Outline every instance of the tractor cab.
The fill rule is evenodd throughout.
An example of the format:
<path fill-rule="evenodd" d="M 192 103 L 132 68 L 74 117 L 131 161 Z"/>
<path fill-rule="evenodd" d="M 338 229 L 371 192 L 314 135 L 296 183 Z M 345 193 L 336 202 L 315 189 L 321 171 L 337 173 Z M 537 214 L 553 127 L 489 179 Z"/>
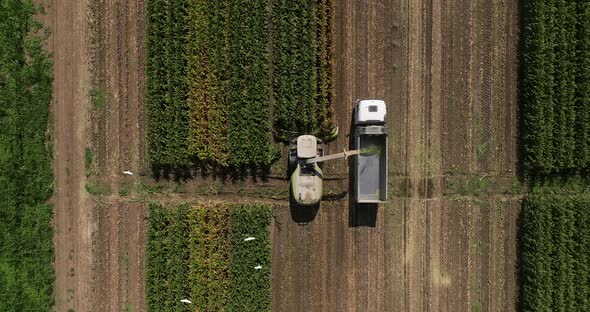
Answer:
<path fill-rule="evenodd" d="M 292 146 L 289 155 L 289 165 L 291 173 L 291 193 L 294 200 L 300 205 L 304 206 L 315 205 L 320 202 L 322 195 L 322 170 L 317 162 L 307 162 L 315 158 L 323 156 L 323 142 L 319 139 L 312 135 L 302 135 L 292 141 Z"/>

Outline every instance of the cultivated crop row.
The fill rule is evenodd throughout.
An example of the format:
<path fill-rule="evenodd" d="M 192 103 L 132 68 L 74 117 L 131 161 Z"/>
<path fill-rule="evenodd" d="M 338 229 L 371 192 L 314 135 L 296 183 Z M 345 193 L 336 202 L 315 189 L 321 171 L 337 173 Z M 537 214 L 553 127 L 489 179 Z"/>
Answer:
<path fill-rule="evenodd" d="M 274 157 L 270 142 L 269 97 L 268 1 L 218 1 L 204 0 L 158 1 L 148 1 L 148 31 L 147 100 L 148 138 L 151 163 L 157 166 L 178 168 L 189 166 L 194 158 L 201 162 L 227 166 L 267 166 Z"/>
<path fill-rule="evenodd" d="M 149 311 L 188 311 L 180 300 L 189 298 L 191 293 L 188 282 L 189 244 L 189 206 L 180 206 L 173 209 L 168 209 L 159 205 L 154 204 L 149 206 L 149 222 L 147 252 L 146 293 L 147 304 Z"/>
<path fill-rule="evenodd" d="M 273 20 L 274 24 L 273 37 L 273 64 L 274 68 L 273 87 L 273 93 L 275 102 L 274 119 L 274 125 L 280 140 L 287 140 L 291 135 L 289 131 L 296 133 L 310 133 L 315 125 L 315 102 L 317 87 L 316 54 L 316 46 L 315 1 L 303 0 L 292 1 L 288 0 L 278 0 L 273 3 Z"/>
<path fill-rule="evenodd" d="M 590 198 L 586 195 L 532 195 L 523 202 L 523 219 L 521 249 L 522 271 L 521 299 L 522 311 L 590 311 L 590 305 L 590 209 Z"/>
<path fill-rule="evenodd" d="M 4 311 L 51 311 L 54 302 L 53 295 L 54 272 L 53 267 L 53 248 L 51 223 L 52 207 L 46 203 L 52 193 L 53 179 L 46 134 L 48 122 L 49 108 L 52 95 L 52 63 L 50 58 L 43 50 L 44 37 L 41 25 L 34 19 L 40 8 L 29 0 L 23 1 L 3 1 L 0 11 L 0 275 L 0 309 Z"/>
<path fill-rule="evenodd" d="M 333 44 L 334 20 L 334 0 L 319 0 L 317 3 L 316 22 L 317 44 L 316 64 L 317 72 L 317 89 L 315 115 L 317 120 L 316 131 L 321 137 L 325 137 L 329 136 L 334 126 L 334 113 L 333 102 L 335 99 L 335 94 L 333 76 L 334 48 Z"/>
<path fill-rule="evenodd" d="M 228 109 L 227 97 L 228 61 L 227 2 L 228 1 L 194 0 L 189 9 L 190 30 L 189 35 L 190 52 L 188 73 L 190 117 L 189 152 L 203 162 L 212 163 L 218 163 L 224 166 L 228 165 L 227 143 L 228 129 L 227 119 Z"/>
<path fill-rule="evenodd" d="M 586 1 L 578 1 L 577 18 L 577 65 L 576 84 L 577 88 L 576 115 L 576 140 L 577 144 L 576 149 L 576 160 L 579 165 L 585 168 L 590 167 L 590 145 L 588 141 L 590 137 L 590 123 L 587 121 L 590 120 L 590 2 Z"/>
<path fill-rule="evenodd" d="M 190 245 L 189 280 L 192 293 L 191 297 L 198 311 L 221 311 L 228 305 L 231 288 L 229 270 L 230 263 L 229 240 L 229 206 L 218 203 L 210 203 L 197 206 L 191 210 L 190 221 Z"/>
<path fill-rule="evenodd" d="M 184 206 L 168 208 L 153 204 L 149 210 L 147 288 L 148 308 L 152 311 L 185 311 L 189 309 L 182 299 L 189 299 L 192 303 L 189 310 L 198 311 L 270 311 L 270 267 L 271 255 L 268 228 L 270 220 L 270 207 L 262 205 L 229 205 L 221 203 L 207 203 L 192 207 Z"/>
<path fill-rule="evenodd" d="M 230 215 L 230 234 L 229 238 L 230 248 L 230 277 L 231 281 L 230 300 L 228 307 L 228 311 L 270 311 L 271 292 L 270 285 L 271 245 L 268 229 L 270 224 L 271 212 L 268 205 L 238 205 L 231 208 Z M 257 240 L 249 241 L 244 241 L 249 237 L 253 237 Z"/>
<path fill-rule="evenodd" d="M 270 97 L 269 78 L 268 22 L 269 10 L 269 0 L 232 0 L 227 2 L 229 19 L 227 24 L 228 38 L 228 54 L 229 58 L 227 90 L 228 104 L 228 148 L 230 163 L 236 166 L 250 166 L 269 165 L 275 156 L 270 143 L 271 136 L 269 114 L 269 101 Z"/>
<path fill-rule="evenodd" d="M 146 95 L 147 135 L 149 150 L 149 158 L 153 165 L 165 167 L 184 167 L 189 165 L 188 142 L 188 92 L 187 79 L 188 47 L 187 40 L 189 28 L 188 10 L 189 0 L 171 0 L 167 1 L 149 0 L 147 4 L 148 25 L 147 38 L 147 80 Z"/>
<path fill-rule="evenodd" d="M 530 174 L 565 172 L 588 169 L 590 162 L 589 146 L 590 142 L 590 123 L 588 89 L 588 80 L 590 68 L 590 59 L 588 51 L 588 35 L 590 31 L 590 21 L 589 5 L 586 1 L 574 0 L 563 0 L 549 1 L 535 0 L 526 2 L 523 33 L 524 40 L 522 98 L 523 102 L 523 140 L 525 155 L 524 163 Z"/>
<path fill-rule="evenodd" d="M 260 0 L 217 1 L 207 0 L 160 1 L 149 0 L 148 5 L 148 19 L 147 110 L 149 154 L 153 165 L 164 167 L 187 167 L 193 162 L 234 167 L 266 167 L 277 157 L 277 150 L 272 144 L 271 128 L 273 124 L 280 140 L 285 140 L 299 133 L 327 134 L 333 128 L 332 102 L 334 98 L 332 33 L 333 29 L 333 0 L 311 1 L 276 1 L 271 8 L 268 1 Z M 274 27 L 270 30 L 269 13 Z M 271 62 L 270 45 L 274 54 Z M 274 110 L 269 106 L 274 101 Z"/>
<path fill-rule="evenodd" d="M 334 98 L 333 71 L 333 56 L 332 35 L 334 12 L 334 5 L 332 0 L 312 1 L 304 0 L 290 1 L 280 0 L 274 2 L 272 14 L 274 27 L 272 39 L 273 45 L 273 75 L 274 123 L 277 139 L 284 141 L 298 134 L 305 133 L 314 133 L 320 135 L 329 133 L 333 125 L 333 112 L 331 106 Z"/>

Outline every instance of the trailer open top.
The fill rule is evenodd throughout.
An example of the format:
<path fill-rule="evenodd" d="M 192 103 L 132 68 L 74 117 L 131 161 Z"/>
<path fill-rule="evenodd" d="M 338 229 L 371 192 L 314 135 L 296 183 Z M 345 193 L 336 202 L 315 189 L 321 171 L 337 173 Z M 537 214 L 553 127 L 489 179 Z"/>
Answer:
<path fill-rule="evenodd" d="M 386 109 L 384 101 L 378 100 L 360 100 L 356 102 L 355 110 L 354 149 L 361 152 L 353 158 L 354 169 L 354 195 L 357 203 L 381 203 L 387 201 L 387 183 L 388 161 L 387 156 L 388 152 L 388 129 L 386 123 Z"/>

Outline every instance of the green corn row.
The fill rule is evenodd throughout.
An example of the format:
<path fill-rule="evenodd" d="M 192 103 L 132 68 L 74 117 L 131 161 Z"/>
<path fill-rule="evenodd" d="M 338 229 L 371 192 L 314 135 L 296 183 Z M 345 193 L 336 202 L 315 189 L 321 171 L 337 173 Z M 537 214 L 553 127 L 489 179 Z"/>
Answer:
<path fill-rule="evenodd" d="M 313 131 L 316 115 L 315 104 L 317 85 L 316 54 L 316 46 L 315 1 L 309 0 L 276 0 L 274 4 L 272 13 L 274 26 L 273 35 L 273 94 L 275 102 L 274 109 L 274 125 L 280 140 L 287 140 L 290 132 L 301 134 Z"/>
<path fill-rule="evenodd" d="M 189 0 L 150 0 L 146 3 L 148 19 L 147 42 L 147 62 L 146 69 L 147 75 L 146 92 L 147 137 L 149 149 L 149 158 L 152 164 L 158 167 L 171 167 L 176 168 L 190 165 L 188 147 L 189 117 L 187 71 L 189 45 L 187 39 L 190 26 L 188 16 Z"/>
<path fill-rule="evenodd" d="M 273 25 L 273 74 L 274 126 L 276 134 L 278 140 L 285 141 L 298 134 L 307 133 L 313 133 L 321 136 L 329 134 L 334 122 L 332 103 L 334 99 L 333 66 L 333 46 L 332 37 L 334 17 L 334 4 L 332 0 L 301 0 L 293 1 L 279 0 L 274 2 L 272 11 Z"/>
<path fill-rule="evenodd" d="M 146 292 L 148 311 L 270 311 L 270 269 L 271 261 L 270 238 L 268 230 L 271 216 L 269 206 L 253 204 L 247 205 L 229 205 L 221 203 L 205 203 L 190 208 L 184 205 L 169 209 L 153 203 L 149 208 L 149 217 L 146 285 Z M 189 306 L 179 301 L 187 298 L 193 303 Z M 244 241 L 249 236 L 256 237 L 251 241 Z M 259 264 L 263 268 L 259 270 L 254 269 Z"/>
<path fill-rule="evenodd" d="M 555 97 L 553 105 L 555 112 L 555 124 L 554 151 L 555 166 L 558 170 L 569 169 L 573 169 L 576 167 L 574 154 L 576 149 L 575 134 L 575 110 L 576 100 L 575 69 L 577 61 L 576 56 L 576 4 L 574 0 L 556 0 L 555 37 L 556 35 L 555 46 Z"/>
<path fill-rule="evenodd" d="M 196 155 L 200 161 L 219 164 L 223 166 L 228 166 L 227 141 L 227 114 L 228 106 L 226 94 L 227 86 L 228 53 L 227 48 L 227 1 L 193 0 L 189 10 L 191 26 L 189 37 L 190 50 L 189 65 L 189 102 L 190 110 L 189 151 L 191 155 Z"/>
<path fill-rule="evenodd" d="M 568 173 L 587 170 L 590 163 L 590 117 L 589 78 L 590 62 L 589 53 L 590 15 L 587 1 L 575 0 L 532 0 L 525 3 L 522 34 L 523 41 L 522 108 L 523 125 L 524 163 L 527 172 L 531 175 L 559 173 Z"/>
<path fill-rule="evenodd" d="M 268 24 L 269 8 L 269 2 L 265 0 L 233 0 L 228 2 L 228 16 L 230 16 L 227 26 L 228 30 L 228 47 L 229 63 L 227 89 L 228 105 L 228 148 L 230 165 L 238 166 L 265 166 L 270 164 L 274 156 L 270 143 L 269 97 L 270 99 L 269 78 Z"/>
<path fill-rule="evenodd" d="M 317 91 L 315 104 L 315 115 L 317 119 L 317 123 L 315 131 L 321 137 L 329 136 L 334 125 L 334 112 L 333 103 L 335 99 L 335 87 L 333 78 L 334 56 L 333 36 L 334 28 L 334 0 L 317 0 L 316 20 L 317 46 L 316 63 L 318 83 L 317 84 Z"/>
<path fill-rule="evenodd" d="M 149 208 L 149 219 L 147 253 L 146 288 L 146 296 L 148 311 L 187 311 L 186 304 L 179 301 L 190 297 L 191 292 L 188 285 L 187 279 L 189 272 L 188 262 L 189 258 L 189 219 L 189 208 L 185 206 L 180 206 L 173 209 L 169 209 L 153 203 Z"/>
<path fill-rule="evenodd" d="M 333 41 L 334 0 L 319 0 L 275 1 L 271 10 L 269 1 L 223 0 L 201 0 L 161 1 L 151 0 L 147 2 L 148 20 L 148 43 L 146 111 L 148 127 L 149 158 L 156 167 L 178 168 L 190 166 L 195 160 L 201 163 L 238 167 L 266 167 L 277 158 L 277 150 L 271 143 L 270 99 L 274 97 L 273 123 L 281 141 L 299 133 L 313 133 L 321 136 L 329 134 L 334 124 L 332 103 L 334 99 L 333 66 Z M 271 65 L 269 45 L 273 48 L 273 60 Z M 271 18 L 274 26 L 271 31 L 268 24 Z"/>
<path fill-rule="evenodd" d="M 271 295 L 270 281 L 271 273 L 271 244 L 268 230 L 271 218 L 271 212 L 268 205 L 241 205 L 233 206 L 230 212 L 230 265 L 229 269 L 231 282 L 230 301 L 227 310 L 236 312 L 241 311 L 270 311 Z M 254 241 L 243 241 L 248 237 L 256 237 Z M 258 265 L 262 269 L 255 270 Z"/>
<path fill-rule="evenodd" d="M 52 206 L 47 203 L 53 192 L 53 174 L 51 164 L 51 150 L 47 133 L 52 90 L 53 68 L 51 56 L 42 49 L 46 43 L 45 28 L 35 19 L 42 14 L 42 8 L 30 0 L 2 0 L 0 11 L 0 311 L 51 311 L 54 306 L 54 288 L 55 276 L 53 268 L 54 259 L 51 222 L 52 216 Z"/>
<path fill-rule="evenodd" d="M 576 144 L 576 159 L 577 165 L 581 168 L 590 168 L 590 121 L 590 83 L 590 1 L 580 0 L 577 3 L 577 48 L 576 81 L 577 85 L 576 118 Z"/>
<path fill-rule="evenodd" d="M 588 298 L 590 277 L 588 267 L 590 233 L 588 229 L 588 219 L 590 200 L 586 195 L 532 195 L 525 200 L 523 206 L 523 219 L 521 249 L 521 258 L 523 277 L 521 284 L 521 311 L 588 311 L 590 302 Z"/>
<path fill-rule="evenodd" d="M 195 307 L 194 311 L 222 311 L 228 305 L 230 288 L 229 269 L 230 262 L 229 253 L 229 209 L 226 205 L 218 203 L 210 203 L 193 207 L 190 216 L 190 263 L 190 285 L 192 292 L 192 301 Z"/>

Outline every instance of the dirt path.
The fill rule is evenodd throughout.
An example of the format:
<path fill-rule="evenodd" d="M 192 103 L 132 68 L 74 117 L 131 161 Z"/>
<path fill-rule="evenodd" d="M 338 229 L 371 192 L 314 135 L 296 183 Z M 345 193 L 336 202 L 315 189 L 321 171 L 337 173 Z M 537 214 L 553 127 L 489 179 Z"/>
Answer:
<path fill-rule="evenodd" d="M 98 174 L 91 178 L 110 186 L 111 196 L 94 198 L 97 206 L 93 216 L 95 221 L 96 233 L 92 240 L 93 250 L 97 259 L 93 266 L 93 288 L 92 311 L 145 311 L 145 251 L 147 224 L 147 210 L 143 204 L 121 200 L 123 189 L 137 182 L 139 173 L 144 169 L 145 142 L 143 105 L 144 83 L 144 38 L 145 24 L 144 1 L 93 0 L 94 8 L 90 13 L 97 17 L 93 25 L 93 35 L 96 41 L 89 51 L 94 57 L 94 66 L 91 71 L 95 82 L 95 86 L 104 88 L 106 102 L 104 107 L 94 108 L 92 123 L 94 130 L 89 140 L 89 145 L 97 156 Z M 134 176 L 124 176 L 123 171 L 132 171 Z"/>
<path fill-rule="evenodd" d="M 87 118 L 89 83 L 86 49 L 87 43 L 86 1 L 73 2 L 57 0 L 53 1 L 47 0 L 40 2 L 45 6 L 47 14 L 42 20 L 51 28 L 52 35 L 47 46 L 54 52 L 54 80 L 52 109 L 54 121 L 54 172 L 56 179 L 56 197 L 54 203 L 54 231 L 56 286 L 56 310 L 61 311 L 89 311 L 91 253 L 90 245 L 91 233 L 90 205 L 84 191 L 84 159 L 85 129 Z"/>
<path fill-rule="evenodd" d="M 142 204 L 118 203 L 117 195 L 106 200 L 88 197 L 86 190 L 85 147 L 96 147 L 98 170 L 117 194 L 122 170 L 139 171 L 145 151 L 142 113 L 143 83 L 144 1 L 86 1 L 68 2 L 56 0 L 38 1 L 45 6 L 47 14 L 40 19 L 52 30 L 47 47 L 54 52 L 54 96 L 52 106 L 54 121 L 54 169 L 56 180 L 56 196 L 54 200 L 54 229 L 56 284 L 56 311 L 118 311 L 128 309 L 135 311 L 145 311 L 144 294 L 144 269 L 146 226 L 146 210 Z M 104 117 L 98 122 L 91 121 L 89 93 L 97 76 L 109 92 Z M 92 22 L 96 16 L 101 27 L 101 34 L 93 34 Z M 89 10 L 89 5 L 97 5 L 104 10 L 94 17 Z M 97 42 L 108 49 L 95 54 Z M 106 64 L 112 64 L 98 72 L 91 70 Z M 94 137 L 95 133 L 102 133 L 103 137 Z"/>

